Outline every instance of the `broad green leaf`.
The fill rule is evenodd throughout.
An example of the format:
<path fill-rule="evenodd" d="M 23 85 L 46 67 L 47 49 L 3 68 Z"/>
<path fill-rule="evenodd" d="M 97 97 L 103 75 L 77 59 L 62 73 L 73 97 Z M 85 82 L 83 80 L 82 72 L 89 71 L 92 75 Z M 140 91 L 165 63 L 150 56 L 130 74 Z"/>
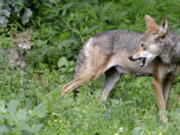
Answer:
<path fill-rule="evenodd" d="M 45 102 L 43 102 L 38 105 L 30 112 L 32 116 L 35 116 L 41 118 L 45 117 L 47 111 L 46 108 L 45 104 L 46 106 Z"/>
<path fill-rule="evenodd" d="M 139 127 L 135 127 L 132 131 L 131 134 L 134 135 L 142 135 L 142 131 L 143 127 L 141 126 L 137 126 Z"/>
<path fill-rule="evenodd" d="M 6 126 L 4 125 L 0 125 L 0 135 L 2 135 L 9 132 L 11 130 Z"/>
<path fill-rule="evenodd" d="M 29 117 L 27 115 L 27 110 L 25 109 L 19 109 L 16 114 L 16 121 L 17 123 L 22 122 L 24 123 L 25 122 L 29 120 Z"/>
<path fill-rule="evenodd" d="M 19 104 L 19 101 L 15 100 L 10 100 L 8 104 L 7 105 L 7 109 L 11 116 L 14 116 L 16 114 L 17 108 Z"/>
<path fill-rule="evenodd" d="M 67 59 L 65 58 L 67 57 L 61 57 L 58 62 L 58 67 L 60 68 L 64 66 L 66 66 L 64 67 L 68 66 L 68 64 L 69 64 Z"/>
<path fill-rule="evenodd" d="M 31 131 L 27 130 L 21 130 L 22 135 L 33 135 L 33 133 Z"/>
<path fill-rule="evenodd" d="M 35 133 L 39 132 L 43 125 L 44 124 L 36 124 L 31 127 L 33 133 Z"/>
<path fill-rule="evenodd" d="M 1 8 L 5 5 L 4 1 L 1 0 L 0 3 L 0 8 Z"/>
<path fill-rule="evenodd" d="M 78 41 L 74 39 L 67 39 L 69 40 L 65 40 L 61 42 L 58 46 L 63 46 L 63 47 L 69 44 L 78 44 Z"/>
<path fill-rule="evenodd" d="M 31 132 L 31 126 L 30 128 L 29 124 L 25 123 L 18 123 L 18 125 L 17 125 L 19 129 L 26 131 L 27 131 Z"/>
<path fill-rule="evenodd" d="M 8 22 L 8 21 L 7 17 L 3 16 L 0 16 L 0 27 L 6 27 Z"/>
<path fill-rule="evenodd" d="M 83 32 L 84 34 L 88 34 L 92 32 L 98 28 L 100 26 L 96 25 L 92 27 Z"/>
<path fill-rule="evenodd" d="M 5 106 L 5 101 L 4 100 L 0 100 L 0 113 L 6 113 L 7 112 Z"/>
<path fill-rule="evenodd" d="M 2 15 L 8 17 L 10 16 L 10 11 L 8 10 L 0 10 L 0 15 Z"/>
<path fill-rule="evenodd" d="M 31 16 L 32 18 L 32 14 L 33 14 L 31 10 L 32 9 L 26 8 L 21 18 L 23 24 L 26 24 L 29 20 Z"/>

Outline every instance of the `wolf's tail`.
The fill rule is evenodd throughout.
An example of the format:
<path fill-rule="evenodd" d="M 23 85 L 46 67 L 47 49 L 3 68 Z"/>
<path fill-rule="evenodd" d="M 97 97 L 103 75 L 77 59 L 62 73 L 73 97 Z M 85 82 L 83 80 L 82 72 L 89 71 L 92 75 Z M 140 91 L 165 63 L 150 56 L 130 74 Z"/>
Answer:
<path fill-rule="evenodd" d="M 85 48 L 86 44 L 84 44 L 79 53 L 79 57 L 78 55 L 77 60 L 74 70 L 73 76 L 75 79 L 78 75 L 80 73 L 84 71 L 86 63 Z"/>

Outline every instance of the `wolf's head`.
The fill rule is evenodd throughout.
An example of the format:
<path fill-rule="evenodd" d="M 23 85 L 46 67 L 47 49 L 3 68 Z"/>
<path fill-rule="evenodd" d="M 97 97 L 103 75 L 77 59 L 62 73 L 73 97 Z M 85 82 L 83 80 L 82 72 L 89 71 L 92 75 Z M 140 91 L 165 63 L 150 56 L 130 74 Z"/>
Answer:
<path fill-rule="evenodd" d="M 31 29 L 29 29 L 29 30 L 20 34 L 14 33 L 13 36 L 13 42 L 15 46 L 16 47 L 27 50 L 30 49 L 31 49 L 31 44 L 30 37 Z"/>
<path fill-rule="evenodd" d="M 162 55 L 162 54 L 166 48 L 167 49 L 169 45 L 168 42 L 169 42 L 168 39 L 169 39 L 167 30 L 168 26 L 168 23 L 166 19 L 163 19 L 159 26 L 158 23 L 157 25 L 153 18 L 148 15 L 145 15 L 146 28 L 146 32 L 145 33 L 141 39 L 140 44 L 140 46 L 135 52 L 132 56 L 129 56 L 129 59 L 133 61 L 141 61 L 140 63 L 141 67 L 147 66 L 152 60 L 158 56 Z"/>

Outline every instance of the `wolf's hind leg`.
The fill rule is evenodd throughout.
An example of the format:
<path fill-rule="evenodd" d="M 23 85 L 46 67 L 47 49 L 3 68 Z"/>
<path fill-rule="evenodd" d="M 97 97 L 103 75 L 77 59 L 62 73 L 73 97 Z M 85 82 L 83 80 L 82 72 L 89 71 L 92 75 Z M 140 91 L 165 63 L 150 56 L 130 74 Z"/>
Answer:
<path fill-rule="evenodd" d="M 164 89 L 163 88 L 163 93 L 166 105 L 167 108 L 168 98 L 169 94 L 172 84 L 172 83 L 175 78 L 175 76 L 174 75 L 170 75 L 166 77 L 168 78 L 166 80 L 165 84 L 166 82 Z"/>
<path fill-rule="evenodd" d="M 63 95 L 69 91 L 72 91 L 77 88 L 81 85 L 91 80 L 93 76 L 94 75 L 91 75 L 90 73 L 83 76 L 80 76 L 67 84 L 63 86 L 62 90 L 61 91 L 61 96 L 65 96 Z"/>
<path fill-rule="evenodd" d="M 95 80 L 98 76 L 99 78 L 99 75 L 103 73 L 103 70 L 99 69 L 99 70 L 97 69 L 95 70 L 87 70 L 82 73 L 79 73 L 78 77 L 72 81 L 67 84 L 63 86 L 61 93 L 61 96 L 65 96 L 63 95 L 69 91 L 73 91 L 74 90 L 83 84 L 84 84 L 92 80 Z"/>
<path fill-rule="evenodd" d="M 101 75 L 104 71 L 104 67 L 97 66 L 97 68 L 86 69 L 83 73 L 77 73 L 80 74 L 76 77 L 77 78 L 67 84 L 63 86 L 61 93 L 61 96 L 65 96 L 63 95 L 69 91 L 73 91 L 74 90 L 83 84 L 84 84 L 92 80 L 94 80 L 100 76 L 98 75 Z"/>
<path fill-rule="evenodd" d="M 110 92 L 113 88 L 117 81 L 119 80 L 120 76 L 119 72 L 114 68 L 116 67 L 114 67 L 110 69 L 105 72 L 105 82 L 104 87 L 102 91 L 102 95 L 100 97 L 100 101 L 105 101 L 107 98 Z"/>
<path fill-rule="evenodd" d="M 101 74 L 106 70 L 108 63 L 109 57 L 110 59 L 109 55 L 106 54 L 102 52 L 100 48 L 96 45 L 91 45 L 93 44 L 89 43 L 86 45 L 88 46 L 85 53 L 87 55 L 85 60 L 84 58 L 84 62 L 85 64 L 82 69 L 82 67 L 80 67 L 81 64 L 82 66 L 82 63 L 75 68 L 77 69 L 81 69 L 80 72 L 78 70 L 75 72 L 77 72 L 75 76 L 76 78 L 72 81 L 64 86 L 63 87 L 61 93 L 62 97 L 66 92 L 71 91 L 72 91 L 77 88 L 83 84 L 92 80 L 95 80 Z M 79 63 L 78 61 L 77 64 Z"/>

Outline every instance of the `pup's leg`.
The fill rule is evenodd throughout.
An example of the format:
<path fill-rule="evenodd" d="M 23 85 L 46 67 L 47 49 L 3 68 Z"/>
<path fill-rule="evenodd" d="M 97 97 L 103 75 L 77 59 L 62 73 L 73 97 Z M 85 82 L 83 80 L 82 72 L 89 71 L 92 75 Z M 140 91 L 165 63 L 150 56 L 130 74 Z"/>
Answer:
<path fill-rule="evenodd" d="M 117 72 L 115 68 L 112 68 L 110 69 L 105 72 L 105 83 L 102 91 L 102 95 L 100 97 L 100 101 L 105 101 L 107 98 L 110 92 L 116 83 L 119 79 L 120 78 L 120 74 Z"/>

